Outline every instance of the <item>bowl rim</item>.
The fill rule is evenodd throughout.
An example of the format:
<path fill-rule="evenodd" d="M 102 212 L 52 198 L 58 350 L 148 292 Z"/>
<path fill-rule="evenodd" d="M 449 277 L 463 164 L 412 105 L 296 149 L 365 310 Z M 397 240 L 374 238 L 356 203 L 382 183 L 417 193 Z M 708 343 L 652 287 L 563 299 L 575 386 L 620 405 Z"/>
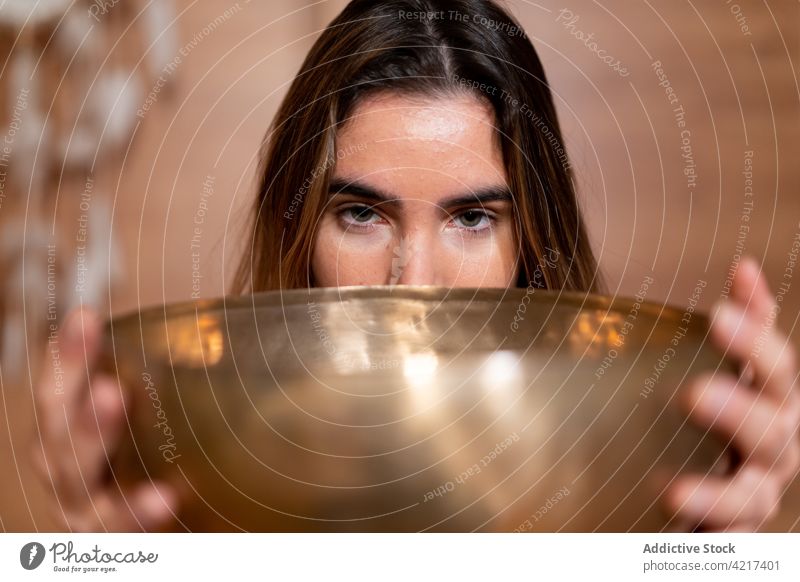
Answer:
<path fill-rule="evenodd" d="M 390 301 L 404 300 L 425 301 L 443 301 L 495 303 L 519 303 L 529 294 L 536 301 L 574 307 L 580 310 L 590 309 L 628 314 L 639 304 L 637 316 L 643 314 L 654 318 L 681 321 L 685 316 L 686 308 L 646 299 L 639 301 L 635 297 L 619 295 L 602 295 L 588 292 L 524 288 L 472 287 L 451 288 L 442 286 L 379 285 L 375 286 L 354 286 L 284 289 L 236 295 L 224 295 L 219 297 L 171 302 L 126 311 L 106 319 L 105 326 L 112 328 L 134 324 L 139 325 L 153 320 L 162 321 L 185 316 L 213 312 L 275 307 L 282 308 L 299 304 L 325 304 L 367 300 Z M 699 319 L 707 321 L 707 314 L 696 309 L 692 313 L 692 320 Z"/>

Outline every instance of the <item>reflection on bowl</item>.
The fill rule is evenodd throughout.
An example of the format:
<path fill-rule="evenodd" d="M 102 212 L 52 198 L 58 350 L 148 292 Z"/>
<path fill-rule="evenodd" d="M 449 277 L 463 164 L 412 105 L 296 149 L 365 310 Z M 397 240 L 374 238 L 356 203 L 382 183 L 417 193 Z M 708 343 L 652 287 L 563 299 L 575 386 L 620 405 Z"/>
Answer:
<path fill-rule="evenodd" d="M 676 527 L 661 511 L 658 497 L 678 471 L 722 471 L 722 446 L 684 420 L 675 403 L 682 381 L 700 371 L 733 368 L 706 343 L 707 321 L 701 316 L 654 304 L 589 295 L 513 289 L 449 289 L 430 287 L 364 287 L 284 291 L 159 307 L 110 320 L 106 330 L 104 366 L 118 374 L 129 393 L 130 432 L 112 467 L 121 481 L 155 478 L 174 482 L 185 495 L 180 527 L 196 531 L 656 531 Z"/>

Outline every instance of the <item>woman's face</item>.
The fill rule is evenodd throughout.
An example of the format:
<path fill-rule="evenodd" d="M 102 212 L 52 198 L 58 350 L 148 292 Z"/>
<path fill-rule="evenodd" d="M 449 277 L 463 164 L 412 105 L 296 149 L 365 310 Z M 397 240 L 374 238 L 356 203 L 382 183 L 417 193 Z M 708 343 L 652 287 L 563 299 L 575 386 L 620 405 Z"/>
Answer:
<path fill-rule="evenodd" d="M 512 207 L 501 153 L 494 137 L 494 119 L 491 106 L 469 96 L 442 99 L 380 94 L 362 101 L 337 136 L 337 158 L 327 206 L 318 226 L 311 263 L 317 287 L 356 285 L 438 285 L 452 287 L 500 287 L 515 286 L 517 273 Z"/>

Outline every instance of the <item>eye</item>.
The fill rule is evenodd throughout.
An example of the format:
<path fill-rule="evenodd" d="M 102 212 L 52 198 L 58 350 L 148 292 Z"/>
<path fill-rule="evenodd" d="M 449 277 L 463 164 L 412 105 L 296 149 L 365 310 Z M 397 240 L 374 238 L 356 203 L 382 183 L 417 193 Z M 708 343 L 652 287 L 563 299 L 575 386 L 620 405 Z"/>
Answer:
<path fill-rule="evenodd" d="M 370 207 L 362 204 L 347 207 L 342 209 L 337 213 L 340 220 L 346 228 L 367 228 L 372 226 L 381 220 L 381 216 Z"/>
<path fill-rule="evenodd" d="M 367 223 L 371 222 L 370 218 L 377 217 L 377 215 L 371 208 L 364 206 L 353 206 L 346 210 L 351 218 L 356 222 L 361 223 Z"/>
<path fill-rule="evenodd" d="M 491 227 L 492 218 L 484 211 L 476 209 L 470 209 L 458 215 L 453 219 L 456 225 L 463 229 L 473 231 L 481 231 Z"/>

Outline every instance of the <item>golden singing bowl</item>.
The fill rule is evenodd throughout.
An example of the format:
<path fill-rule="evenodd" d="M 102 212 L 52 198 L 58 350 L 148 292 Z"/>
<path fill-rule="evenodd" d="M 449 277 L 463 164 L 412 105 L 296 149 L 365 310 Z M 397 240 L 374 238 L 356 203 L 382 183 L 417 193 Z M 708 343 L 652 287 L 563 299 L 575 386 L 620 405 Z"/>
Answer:
<path fill-rule="evenodd" d="M 707 320 L 699 314 L 636 300 L 525 289 L 454 289 L 398 286 L 291 290 L 158 307 L 108 321 L 103 366 L 117 374 L 128 392 L 129 431 L 112 467 L 121 483 L 151 478 L 172 482 L 184 495 L 179 527 L 195 531 L 657 531 L 683 528 L 663 512 L 659 497 L 678 472 L 722 472 L 727 459 L 722 446 L 706 432 L 691 425 L 677 407 L 678 394 L 688 377 L 702 371 L 734 369 L 707 341 Z"/>

